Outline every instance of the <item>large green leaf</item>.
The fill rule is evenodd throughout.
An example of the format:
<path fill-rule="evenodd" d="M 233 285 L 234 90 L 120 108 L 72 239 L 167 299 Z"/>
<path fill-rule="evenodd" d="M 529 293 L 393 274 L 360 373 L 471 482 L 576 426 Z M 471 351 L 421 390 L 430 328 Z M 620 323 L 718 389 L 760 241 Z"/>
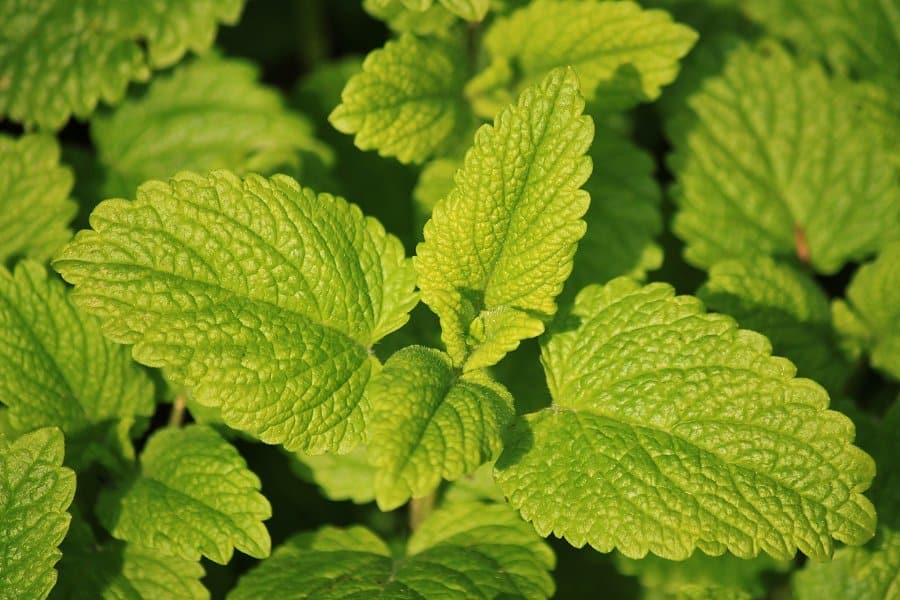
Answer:
<path fill-rule="evenodd" d="M 224 423 L 295 451 L 348 450 L 364 440 L 364 387 L 378 362 L 369 350 L 376 341 L 404 324 L 416 301 L 413 270 L 398 240 L 344 199 L 315 193 L 285 176 L 241 178 L 220 170 L 207 176 L 183 172 L 167 182 L 149 182 L 138 189 L 136 201 L 109 200 L 97 206 L 90 219 L 95 230 L 81 231 L 56 259 L 54 266 L 77 287 L 73 297 L 84 309 L 102 318 L 106 335 L 121 343 L 134 344 L 133 357 L 149 366 L 166 367 L 175 383 L 191 386 L 194 399 L 203 405 L 220 407 Z"/>
<path fill-rule="evenodd" d="M 768 340 L 756 333 L 738 329 L 729 317 L 705 314 L 696 298 L 674 297 L 672 288 L 660 283 L 643 287 L 628 279 L 615 279 L 604 287 L 590 286 L 581 291 L 570 313 L 558 317 L 552 334 L 544 340 L 543 360 L 554 405 L 522 418 L 513 426 L 494 473 L 509 502 L 544 535 L 554 532 L 579 548 L 586 543 L 603 552 L 616 548 L 628 557 L 639 558 L 650 552 L 665 558 L 684 559 L 696 549 L 715 556 L 727 550 L 739 557 L 752 557 L 763 551 L 778 559 L 790 559 L 798 549 L 815 558 L 831 557 L 835 540 L 861 545 L 874 535 L 875 510 L 862 493 L 870 484 L 876 468 L 871 457 L 853 445 L 854 425 L 844 415 L 829 410 L 826 391 L 812 381 L 794 378 L 795 368 L 789 361 L 771 356 Z"/>

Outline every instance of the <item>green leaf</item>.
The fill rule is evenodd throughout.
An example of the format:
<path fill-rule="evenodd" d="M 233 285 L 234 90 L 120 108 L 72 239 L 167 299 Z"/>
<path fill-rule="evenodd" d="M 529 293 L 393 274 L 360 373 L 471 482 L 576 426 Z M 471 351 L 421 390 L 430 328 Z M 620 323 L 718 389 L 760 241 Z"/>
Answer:
<path fill-rule="evenodd" d="M 241 12 L 244 0 L 164 0 L 153 2 L 97 2 L 93 0 L 36 0 L 32 2 L 5 2 L 0 9 L 0 114 L 30 126 L 59 129 L 72 114 L 83 119 L 91 114 L 101 98 L 108 103 L 119 102 L 130 80 L 149 79 L 151 68 L 162 68 L 175 64 L 189 49 L 199 53 L 212 46 L 219 23 L 235 24 Z"/>
<path fill-rule="evenodd" d="M 59 164 L 60 151 L 59 146 L 53 137 L 44 135 L 26 135 L 16 140 L 0 133 L 0 264 L 7 264 L 12 257 L 26 256 L 42 261 L 48 258 L 72 236 L 68 224 L 75 214 L 77 206 L 69 197 L 73 182 L 72 172 Z"/>
<path fill-rule="evenodd" d="M 76 465 L 88 462 L 93 458 L 104 458 L 106 450 L 119 450 L 127 457 L 133 454 L 127 432 L 136 418 L 150 416 L 155 409 L 153 385 L 144 372 L 129 359 L 128 352 L 103 338 L 99 321 L 76 310 L 62 282 L 48 276 L 43 266 L 32 261 L 21 261 L 12 274 L 0 267 L 0 400 L 9 407 L 8 421 L 16 431 L 25 432 L 47 426 L 58 426 L 69 437 L 70 461 Z"/>
<path fill-rule="evenodd" d="M 662 87 L 674 80 L 678 72 L 678 61 L 687 54 L 697 39 L 697 34 L 690 28 L 673 22 L 667 12 L 656 10 L 644 10 L 634 2 L 605 2 L 598 0 L 537 0 L 508 17 L 496 21 L 487 32 L 484 42 L 494 62 L 510 64 L 510 82 L 520 89 L 539 81 L 555 67 L 570 66 L 576 69 L 581 80 L 584 96 L 602 111 L 620 110 L 658 98 Z"/>
<path fill-rule="evenodd" d="M 862 544 L 874 534 L 876 512 L 861 492 L 870 486 L 875 467 L 872 458 L 853 445 L 854 426 L 843 414 L 827 410 L 829 399 L 823 388 L 806 379 L 794 379 L 795 368 L 789 361 L 771 356 L 768 340 L 753 332 L 738 329 L 729 317 L 705 314 L 696 298 L 674 297 L 672 288 L 662 283 L 643 287 L 628 279 L 615 279 L 604 287 L 589 286 L 580 293 L 570 314 L 558 316 L 554 333 L 544 340 L 543 360 L 554 405 L 520 419 L 512 428 L 494 473 L 509 502 L 545 536 L 552 532 L 579 548 L 586 543 L 603 552 L 617 548 L 628 557 L 640 558 L 649 551 L 664 558 L 683 560 L 696 549 L 715 556 L 727 551 L 746 559 L 763 551 L 778 559 L 790 559 L 798 548 L 813 559 L 831 557 L 834 538 L 849 544 Z"/>
<path fill-rule="evenodd" d="M 197 560 L 203 555 L 215 562 L 225 564 L 231 559 L 233 547 L 257 559 L 269 556 L 270 538 L 262 521 L 271 517 L 271 506 L 260 493 L 260 481 L 248 468 L 237 450 L 210 427 L 194 425 L 181 429 L 165 429 L 153 434 L 141 455 L 141 474 L 127 487 L 102 496 L 99 508 L 101 519 L 116 539 L 136 544 L 165 555 Z"/>
<path fill-rule="evenodd" d="M 865 75 L 892 73 L 894 77 L 900 74 L 900 65 L 896 59 L 900 54 L 900 6 L 889 0 L 856 0 L 851 3 L 840 0 L 785 0 L 778 2 L 767 0 L 743 0 L 742 8 L 746 14 L 774 33 L 793 43 L 803 51 L 826 57 L 835 70 Z"/>
<path fill-rule="evenodd" d="M 626 275 L 643 278 L 647 271 L 658 268 L 662 261 L 662 251 L 653 239 L 663 230 L 660 206 L 662 196 L 661 189 L 653 177 L 656 166 L 653 157 L 622 135 L 605 126 L 599 130 L 589 151 L 594 167 L 592 175 L 584 187 L 591 197 L 591 205 L 586 215 L 587 231 L 578 246 L 572 274 L 566 285 L 576 291 L 590 283 L 604 283 L 617 276 Z"/>
<path fill-rule="evenodd" d="M 871 364 L 900 380 L 900 241 L 887 246 L 874 261 L 863 266 L 856 272 L 846 292 L 847 300 L 836 300 L 833 306 L 835 326 L 841 333 L 860 345 L 869 353 Z"/>
<path fill-rule="evenodd" d="M 350 500 L 358 505 L 374 501 L 375 495 L 375 470 L 369 463 L 367 449 L 361 445 L 346 454 L 303 455 L 296 452 L 293 456 L 292 468 L 302 478 L 318 485 L 326 497 L 335 501 Z"/>
<path fill-rule="evenodd" d="M 385 543 L 368 530 L 357 526 L 342 530 L 331 527 L 293 537 L 276 549 L 271 557 L 242 577 L 229 598 L 233 600 L 254 599 L 264 597 L 291 599 L 313 598 L 324 600 L 353 597 L 416 598 L 502 598 L 513 597 L 546 598 L 553 592 L 553 584 L 547 572 L 554 564 L 553 553 L 535 534 L 504 505 L 458 504 L 433 513 L 409 542 L 407 556 L 393 560 Z"/>
<path fill-rule="evenodd" d="M 372 16 L 385 22 L 389 28 L 396 32 L 409 32 L 421 35 L 441 34 L 451 27 L 455 21 L 455 16 L 441 5 L 433 3 L 425 9 L 409 8 L 403 0 L 363 0 L 363 9 Z"/>
<path fill-rule="evenodd" d="M 449 196 L 435 207 L 431 220 L 424 227 L 424 242 L 418 245 L 415 261 L 422 298 L 441 319 L 443 340 L 455 365 L 471 370 L 496 363 L 522 340 L 539 335 L 556 309 L 555 298 L 570 273 L 576 245 L 585 232 L 583 217 L 591 198 L 580 188 L 591 174 L 591 161 L 585 155 L 593 136 L 592 120 L 582 114 L 584 105 L 573 70 L 561 69 L 551 72 L 542 83 L 526 90 L 517 103 L 498 114 L 494 126 L 486 125 L 479 129 Z"/>
<path fill-rule="evenodd" d="M 60 579 L 50 595 L 51 599 L 84 600 L 96 600 L 100 598 L 111 600 L 140 600 L 144 598 L 164 598 L 174 600 L 207 600 L 210 594 L 199 580 L 204 576 L 204 569 L 197 561 L 170 556 L 133 544 L 127 544 L 114 540 L 101 544 L 97 542 L 87 522 L 76 513 L 68 534 L 62 545 L 63 557 L 58 566 Z"/>
<path fill-rule="evenodd" d="M 139 187 L 136 201 L 109 200 L 97 206 L 90 220 L 95 230 L 81 231 L 53 264 L 77 288 L 73 296 L 82 308 L 103 318 L 105 334 L 119 343 L 134 344 L 133 357 L 147 365 L 166 368 L 175 382 L 191 387 L 194 399 L 203 405 L 220 407 L 225 424 L 290 449 L 314 452 L 348 450 L 364 440 L 364 387 L 378 362 L 370 352 L 371 345 L 405 323 L 415 302 L 414 272 L 398 240 L 344 199 L 315 193 L 285 176 L 240 178 L 222 170 L 206 176 L 183 172 L 167 182 L 150 182 Z"/>
<path fill-rule="evenodd" d="M 885 243 L 900 236 L 900 192 L 890 154 L 881 148 L 855 116 L 853 101 L 814 64 L 799 66 L 782 48 L 768 43 L 754 49 L 746 46 L 730 53 L 722 76 L 707 81 L 703 88 L 688 101 L 697 118 L 676 140 L 671 164 L 678 178 L 674 193 L 680 209 L 673 223 L 674 230 L 687 244 L 685 258 L 695 266 L 707 267 L 721 259 L 768 255 L 794 257 L 829 275 L 839 270 L 846 262 L 862 258 L 878 250 Z"/>
<path fill-rule="evenodd" d="M 833 393 L 839 392 L 850 373 L 850 365 L 839 351 L 835 333 L 832 328 L 828 299 L 823 290 L 806 274 L 788 265 L 778 263 L 767 257 L 758 257 L 746 260 L 728 260 L 714 264 L 709 273 L 709 279 L 696 294 L 710 309 L 733 316 L 742 327 L 764 333 L 771 342 L 775 353 L 787 357 L 797 365 L 799 375 L 813 379 L 820 383 Z"/>
<path fill-rule="evenodd" d="M 513 416 L 513 400 L 508 391 L 482 371 L 471 371 L 461 375 L 454 369 L 448 356 L 442 352 L 419 346 L 412 346 L 399 351 L 386 362 L 383 369 L 372 380 L 367 391 L 372 403 L 372 416 L 369 422 L 369 461 L 377 467 L 375 482 L 376 498 L 381 510 L 397 508 L 411 497 L 425 496 L 436 489 L 442 478 L 451 481 L 470 472 L 499 453 L 501 446 L 501 431 Z"/>
<path fill-rule="evenodd" d="M 771 571 L 783 572 L 789 569 L 791 563 L 762 556 L 747 560 L 729 554 L 713 557 L 697 553 L 683 561 L 673 561 L 650 555 L 638 560 L 616 556 L 616 565 L 622 573 L 637 576 L 643 588 L 648 591 L 646 597 L 673 598 L 686 599 L 690 598 L 724 600 L 730 598 L 749 600 L 766 596 L 766 589 L 760 575 Z"/>
<path fill-rule="evenodd" d="M 430 217 L 434 208 L 440 200 L 444 199 L 453 190 L 455 179 L 455 175 L 461 166 L 461 161 L 443 158 L 432 161 L 423 167 L 413 192 L 413 197 L 415 201 L 414 209 L 416 214 L 418 227 L 420 231 Z"/>
<path fill-rule="evenodd" d="M 327 149 L 312 136 L 310 124 L 298 114 L 286 111 L 278 93 L 259 84 L 257 70 L 251 63 L 213 56 L 187 63 L 166 76 L 154 79 L 142 97 L 126 101 L 113 112 L 95 117 L 91 123 L 91 133 L 101 160 L 110 171 L 104 197 L 131 196 L 140 183 L 149 179 L 166 178 L 182 170 L 204 171 L 223 168 L 243 174 L 250 171 L 267 174 L 279 168 L 300 166 L 300 151 L 313 152 L 325 161 L 330 157 Z"/>
<path fill-rule="evenodd" d="M 447 10 L 463 19 L 472 22 L 482 21 L 486 15 L 490 7 L 490 0 L 438 0 Z"/>
<path fill-rule="evenodd" d="M 363 71 L 350 79 L 342 94 L 342 103 L 331 113 L 329 120 L 336 129 L 348 134 L 355 134 L 355 143 L 362 150 L 377 149 L 381 156 L 396 156 L 402 163 L 422 162 L 457 142 L 468 132 L 472 118 L 462 92 L 468 73 L 466 50 L 461 37 L 443 38 L 421 38 L 407 34 L 368 54 L 363 64 Z"/>
<path fill-rule="evenodd" d="M 7 598 L 45 598 L 56 582 L 57 574 L 53 567 L 61 557 L 58 547 L 67 533 L 71 517 L 66 511 L 73 499 L 76 485 L 75 472 L 63 466 L 64 442 L 62 433 L 56 428 L 44 428 L 12 440 L 0 434 L 0 565 L 0 589 Z"/>

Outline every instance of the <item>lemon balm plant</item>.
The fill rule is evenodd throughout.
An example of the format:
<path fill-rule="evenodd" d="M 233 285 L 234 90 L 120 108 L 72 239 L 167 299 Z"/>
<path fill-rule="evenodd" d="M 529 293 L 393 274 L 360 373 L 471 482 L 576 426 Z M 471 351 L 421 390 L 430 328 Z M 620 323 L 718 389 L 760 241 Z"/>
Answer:
<path fill-rule="evenodd" d="M 840 2 L 725 0 L 465 0 L 366 0 L 358 2 L 112 2 L 52 0 L 0 2 L 0 241 L 0 593 L 1 598 L 500 598 L 593 597 L 602 589 L 618 597 L 900 597 L 900 482 L 897 471 L 900 361 L 900 108 L 897 104 L 900 13 L 875 0 L 850 9 Z M 384 44 L 355 58 L 358 39 Z"/>

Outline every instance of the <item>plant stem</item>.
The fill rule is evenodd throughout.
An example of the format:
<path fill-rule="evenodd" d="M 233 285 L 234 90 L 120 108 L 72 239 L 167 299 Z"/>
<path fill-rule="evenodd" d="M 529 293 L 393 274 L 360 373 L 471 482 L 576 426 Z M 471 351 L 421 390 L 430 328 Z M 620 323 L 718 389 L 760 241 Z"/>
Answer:
<path fill-rule="evenodd" d="M 182 424 L 185 412 L 185 400 L 183 394 L 179 394 L 174 400 L 170 414 L 168 424 L 169 427 L 179 428 Z"/>
<path fill-rule="evenodd" d="M 412 499 L 409 504 L 409 526 L 411 531 L 416 531 L 423 521 L 424 522 L 431 513 L 434 507 L 436 497 L 435 492 L 423 497 Z"/>

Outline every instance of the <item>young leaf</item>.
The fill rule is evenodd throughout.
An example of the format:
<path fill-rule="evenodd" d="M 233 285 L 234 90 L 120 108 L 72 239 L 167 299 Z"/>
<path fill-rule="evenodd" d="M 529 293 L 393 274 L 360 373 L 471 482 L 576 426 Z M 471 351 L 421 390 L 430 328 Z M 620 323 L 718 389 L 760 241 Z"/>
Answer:
<path fill-rule="evenodd" d="M 212 45 L 219 22 L 235 24 L 243 8 L 243 0 L 165 0 L 153 2 L 97 2 L 90 0 L 37 0 L 33 2 L 5 2 L 0 10 L 0 114 L 31 125 L 54 129 L 60 128 L 72 114 L 83 118 L 92 113 L 100 99 L 113 104 L 121 99 L 130 80 L 147 80 L 151 68 L 162 68 L 174 64 L 189 50 L 200 52 Z M 139 45 L 146 44 L 146 53 Z"/>
<path fill-rule="evenodd" d="M 766 0 L 745 0 L 741 7 L 749 17 L 761 23 L 774 33 L 792 42 L 802 50 L 827 57 L 830 64 L 838 70 L 864 75 L 892 73 L 894 77 L 900 74 L 900 65 L 896 59 L 900 54 L 900 9 L 895 2 L 880 0 L 859 0 L 849 3 L 839 0 L 784 0 L 777 2 Z"/>
<path fill-rule="evenodd" d="M 497 21 L 488 31 L 484 41 L 495 63 L 506 63 L 515 67 L 509 70 L 510 78 L 516 72 L 521 80 L 510 82 L 522 87 L 537 83 L 552 69 L 563 66 L 574 66 L 580 78 L 585 98 L 594 103 L 604 112 L 625 109 L 642 102 L 652 101 L 660 95 L 662 87 L 674 80 L 678 72 L 678 61 L 687 54 L 697 39 L 697 34 L 688 27 L 673 22 L 667 12 L 656 10 L 644 10 L 634 2 L 606 2 L 598 0 L 537 0 L 508 17 Z"/>
<path fill-rule="evenodd" d="M 553 584 L 547 571 L 553 567 L 553 553 L 513 512 L 503 505 L 488 506 L 480 503 L 454 505 L 436 512 L 422 525 L 422 532 L 411 537 L 406 558 L 393 559 L 385 543 L 368 530 L 358 526 L 343 530 L 330 527 L 293 537 L 276 549 L 271 557 L 241 578 L 230 599 L 239 600 L 266 597 L 293 599 L 313 598 L 325 600 L 352 597 L 476 598 L 480 599 L 513 597 L 546 598 L 553 593 Z"/>
<path fill-rule="evenodd" d="M 806 274 L 786 264 L 779 264 L 766 256 L 745 260 L 728 260 L 717 263 L 711 268 L 708 280 L 696 294 L 710 309 L 733 316 L 742 327 L 763 333 L 772 343 L 773 351 L 788 358 L 797 365 L 799 375 L 813 379 L 835 394 L 840 391 L 850 372 L 850 365 L 839 351 L 835 333 L 832 329 L 828 299 L 820 287 Z"/>
<path fill-rule="evenodd" d="M 224 423 L 264 440 L 307 452 L 346 451 L 364 440 L 364 388 L 377 361 L 369 350 L 376 341 L 404 324 L 415 302 L 414 272 L 398 240 L 344 199 L 315 193 L 285 176 L 240 178 L 220 170 L 207 176 L 181 172 L 168 182 L 148 182 L 138 189 L 136 201 L 108 200 L 97 207 L 90 218 L 95 231 L 81 231 L 53 264 L 76 288 L 73 298 L 86 310 L 103 318 L 105 334 L 119 343 L 134 344 L 133 356 L 142 363 L 168 369 L 175 382 L 189 386 L 198 403 L 221 408 Z"/>
<path fill-rule="evenodd" d="M 330 158 L 327 149 L 312 136 L 310 124 L 298 114 L 286 111 L 277 92 L 258 84 L 256 67 L 247 62 L 211 56 L 188 63 L 166 76 L 154 79 L 144 96 L 124 103 L 113 112 L 95 117 L 91 124 L 91 133 L 101 160 L 110 169 L 104 197 L 126 197 L 132 195 L 139 184 L 149 179 L 166 178 L 182 170 L 203 171 L 222 168 L 242 173 L 251 171 L 266 174 L 282 167 L 299 165 L 301 151 L 311 152 L 326 160 Z"/>
<path fill-rule="evenodd" d="M 61 556 L 58 547 L 66 534 L 71 517 L 66 511 L 73 499 L 76 483 L 75 472 L 62 466 L 64 451 L 64 440 L 61 432 L 54 428 L 44 428 L 11 440 L 0 434 L 0 566 L 0 590 L 11 598 L 45 598 L 55 583 L 58 575 L 53 567 Z"/>
<path fill-rule="evenodd" d="M 16 139 L 0 134 L 0 264 L 7 263 L 13 257 L 26 256 L 42 261 L 48 258 L 72 236 L 68 225 L 78 207 L 69 197 L 74 177 L 69 169 L 59 165 L 60 149 L 54 138 L 43 135 L 28 135 Z"/>
<path fill-rule="evenodd" d="M 653 177 L 655 166 L 653 157 L 620 134 L 609 128 L 602 128 L 598 132 L 589 151 L 594 167 L 590 178 L 584 186 L 591 198 L 591 205 L 585 217 L 587 230 L 578 247 L 571 276 L 567 281 L 567 286 L 576 291 L 590 283 L 604 283 L 617 276 L 628 275 L 643 278 L 648 270 L 656 269 L 661 265 L 662 253 L 654 239 L 662 229 L 660 206 L 662 196 L 661 189 Z"/>
<path fill-rule="evenodd" d="M 441 319 L 442 337 L 453 363 L 471 370 L 496 363 L 522 340 L 539 335 L 556 309 L 555 298 L 570 273 L 577 242 L 585 232 L 583 217 L 590 200 L 588 194 L 579 189 L 591 173 L 591 161 L 585 155 L 593 136 L 592 119 L 582 114 L 584 106 L 574 71 L 561 68 L 550 73 L 542 83 L 526 90 L 517 103 L 498 114 L 493 126 L 485 125 L 478 131 L 449 196 L 437 205 L 424 230 L 424 242 L 418 245 L 415 263 L 423 299 Z"/>
<path fill-rule="evenodd" d="M 853 341 L 869 351 L 871 364 L 900 380 L 900 241 L 887 246 L 875 261 L 860 267 L 847 289 L 847 301 L 837 300 L 832 307 L 836 328 Z"/>
<path fill-rule="evenodd" d="M 355 136 L 355 143 L 362 150 L 377 149 L 382 156 L 395 156 L 402 162 L 422 162 L 459 139 L 469 128 L 471 121 L 470 111 L 462 93 L 463 87 L 469 71 L 466 50 L 461 38 L 421 38 L 407 34 L 368 55 L 363 64 L 363 71 L 350 79 L 342 94 L 342 103 L 331 113 L 329 120 L 336 129 Z"/>
<path fill-rule="evenodd" d="M 14 429 L 22 433 L 46 426 L 57 426 L 69 436 L 71 462 L 78 464 L 94 459 L 93 450 L 86 451 L 84 447 L 95 443 L 104 444 L 106 435 L 116 435 L 126 455 L 132 452 L 127 433 L 136 416 L 150 416 L 154 409 L 153 385 L 147 376 L 129 359 L 127 351 L 103 338 L 98 321 L 77 311 L 62 283 L 48 277 L 44 267 L 32 261 L 21 261 L 12 275 L 0 267 L 0 400 L 9 407 L 8 420 Z"/>
<path fill-rule="evenodd" d="M 579 548 L 586 543 L 603 552 L 617 548 L 628 557 L 640 558 L 649 551 L 664 558 L 685 559 L 697 548 L 713 556 L 728 551 L 745 559 L 763 551 L 778 559 L 790 559 L 798 548 L 813 558 L 831 557 L 834 537 L 849 544 L 862 544 L 874 534 L 875 511 L 862 492 L 871 484 L 875 464 L 869 456 L 853 445 L 854 426 L 843 414 L 827 410 L 829 396 L 813 381 L 793 378 L 795 369 L 789 361 L 771 356 L 769 342 L 759 334 L 739 329 L 729 317 L 704 314 L 699 302 L 690 297 L 674 297 L 672 288 L 660 283 L 643 287 L 628 279 L 615 279 L 604 287 L 589 286 L 580 293 L 570 314 L 558 317 L 556 332 L 546 339 L 542 356 L 554 405 L 517 421 L 495 466 L 495 475 L 511 504 L 544 535 L 554 532 Z"/>
<path fill-rule="evenodd" d="M 376 498 L 381 510 L 389 510 L 401 505 L 411 497 L 423 496 L 435 490 L 443 478 L 451 481 L 475 469 L 498 453 L 501 448 L 501 431 L 514 415 L 513 401 L 508 391 L 482 371 L 472 371 L 459 375 L 453 368 L 449 357 L 442 352 L 419 346 L 412 346 L 399 351 L 386 362 L 383 369 L 373 378 L 367 391 L 372 403 L 372 417 L 369 424 L 369 459 L 377 468 L 375 479 Z"/>
<path fill-rule="evenodd" d="M 153 434 L 141 455 L 141 474 L 126 488 L 102 496 L 99 509 L 101 519 L 116 538 L 165 555 L 197 560 L 203 555 L 215 562 L 225 564 L 231 559 L 233 547 L 253 557 L 264 558 L 270 554 L 270 538 L 262 521 L 271 517 L 271 506 L 260 493 L 260 481 L 249 469 L 235 448 L 209 427 L 195 425 L 180 429 L 166 429 Z"/>
<path fill-rule="evenodd" d="M 846 262 L 867 256 L 900 235 L 900 189 L 896 184 L 895 167 L 888 152 L 884 151 L 857 119 L 851 98 L 829 80 L 817 65 L 798 66 L 782 48 L 771 44 L 753 49 L 747 46 L 730 53 L 723 75 L 709 81 L 689 101 L 697 120 L 678 137 L 671 163 L 678 178 L 674 193 L 680 207 L 672 228 L 687 244 L 685 258 L 694 265 L 706 267 L 724 258 L 746 258 L 759 255 L 792 256 L 826 274 L 837 272 Z"/>
<path fill-rule="evenodd" d="M 449 11 L 463 19 L 472 22 L 482 21 L 490 8 L 490 0 L 439 0 L 441 4 Z"/>

